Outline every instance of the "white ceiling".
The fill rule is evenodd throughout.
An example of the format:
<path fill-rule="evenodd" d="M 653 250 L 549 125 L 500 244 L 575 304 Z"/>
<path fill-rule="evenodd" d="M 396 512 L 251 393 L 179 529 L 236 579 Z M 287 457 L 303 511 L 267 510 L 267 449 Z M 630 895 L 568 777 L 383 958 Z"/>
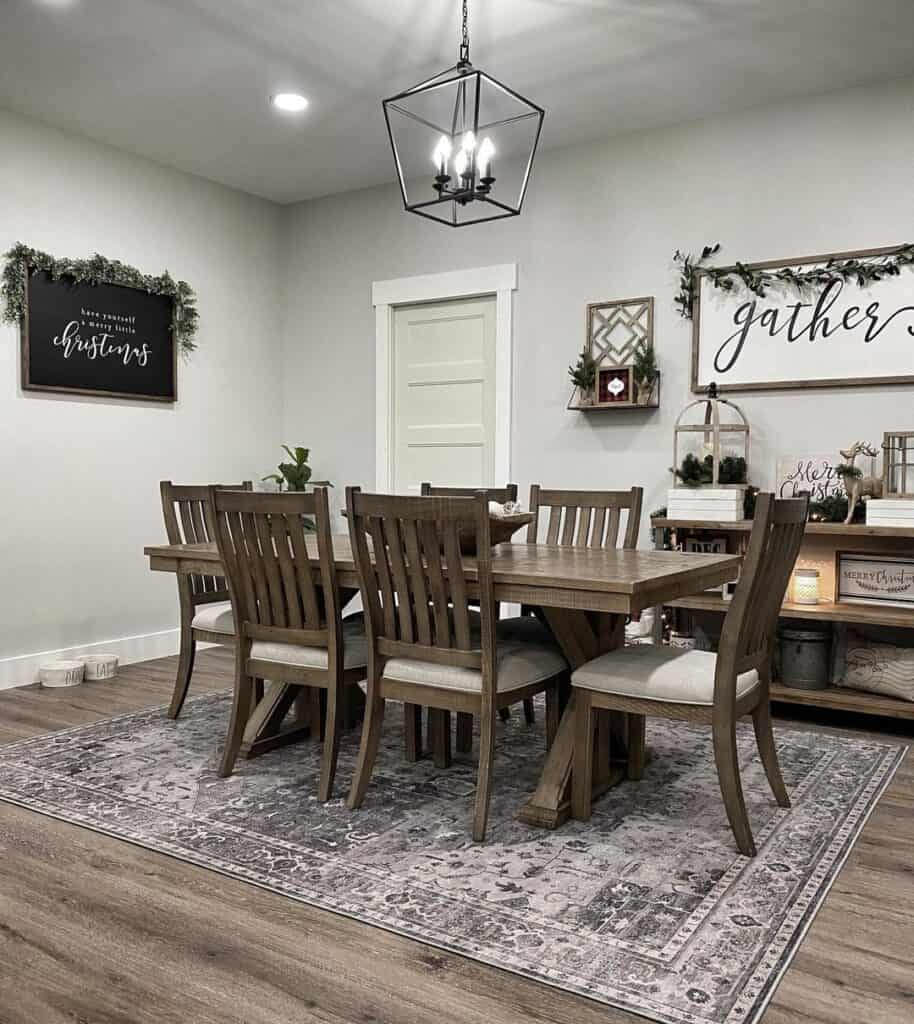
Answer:
<path fill-rule="evenodd" d="M 379 100 L 456 62 L 459 4 L 451 0 L 0 0 L 0 106 L 261 196 L 287 202 L 394 180 Z M 552 147 L 651 126 L 666 125 L 775 100 L 914 73 L 914 2 L 910 0 L 470 0 L 472 60 L 548 110 L 541 144 Z M 304 116 L 280 115 L 269 106 L 269 96 L 284 89 L 302 91 L 312 102 Z"/>

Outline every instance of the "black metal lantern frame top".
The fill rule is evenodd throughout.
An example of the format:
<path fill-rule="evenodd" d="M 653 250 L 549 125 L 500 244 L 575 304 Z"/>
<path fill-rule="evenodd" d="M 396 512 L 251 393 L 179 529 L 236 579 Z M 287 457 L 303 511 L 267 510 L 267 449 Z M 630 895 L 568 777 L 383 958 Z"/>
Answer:
<path fill-rule="evenodd" d="M 543 109 L 470 63 L 464 3 L 464 33 L 458 64 L 382 102 L 405 210 L 454 227 L 516 216 L 521 212 L 545 114 Z M 497 194 L 496 178 L 489 164 L 465 159 L 450 175 L 447 160 L 458 138 L 466 138 L 471 132 L 473 141 L 496 129 L 519 125 L 528 122 L 532 137 L 515 202 Z M 436 173 L 427 175 L 428 190 L 414 201 L 410 200 L 405 160 L 398 143 L 398 132 L 392 124 L 392 115 L 407 119 L 404 123 L 428 132 L 428 141 L 436 133 L 447 148 Z M 483 92 L 508 101 L 512 109 L 506 116 L 487 116 L 486 110 L 480 111 Z M 431 113 L 436 103 L 447 111 L 449 120 L 445 123 L 440 111 Z M 462 219 L 472 209 L 474 215 Z M 453 99 L 448 98 L 448 91 L 453 91 Z"/>

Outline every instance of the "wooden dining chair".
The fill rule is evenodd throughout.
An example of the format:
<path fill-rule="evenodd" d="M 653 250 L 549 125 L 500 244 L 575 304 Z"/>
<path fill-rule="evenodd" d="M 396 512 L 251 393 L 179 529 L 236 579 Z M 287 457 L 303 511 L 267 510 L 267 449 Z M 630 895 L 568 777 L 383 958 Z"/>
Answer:
<path fill-rule="evenodd" d="M 226 581 L 221 577 L 210 575 L 178 575 L 180 618 L 180 647 L 176 679 L 168 714 L 173 720 L 179 716 L 189 688 L 195 660 L 196 644 L 201 641 L 231 646 L 235 643 L 235 629 Z M 176 485 L 169 481 L 161 481 L 160 492 L 168 544 L 191 544 L 215 541 L 208 485 Z M 251 481 L 219 486 L 236 490 L 252 491 Z"/>
<path fill-rule="evenodd" d="M 572 675 L 576 706 L 572 798 L 572 815 L 580 821 L 591 817 L 593 710 L 600 708 L 711 725 L 714 753 L 723 800 L 739 851 L 754 857 L 756 849 L 745 805 L 737 756 L 736 721 L 745 714 L 752 716 L 759 754 L 777 803 L 783 808 L 791 805 L 780 771 L 771 723 L 769 688 L 777 622 L 783 598 L 802 541 L 808 510 L 808 497 L 775 500 L 772 494 L 758 494 L 753 524 L 739 582 L 723 624 L 718 653 L 650 645 L 629 646 L 603 655 L 579 667 Z"/>
<path fill-rule="evenodd" d="M 621 548 L 633 550 L 637 547 L 644 489 L 636 486 L 628 490 L 610 491 L 572 490 L 548 488 L 533 483 L 530 490 L 529 511 L 535 515 L 527 530 L 527 544 L 543 543 L 562 546 L 616 548 L 621 537 Z M 645 721 L 629 715 L 628 727 L 633 745 L 643 740 Z M 527 631 L 539 630 L 544 634 L 549 632 L 536 616 L 529 614 L 530 609 L 522 608 Z M 549 511 L 545 530 L 541 530 L 541 514 Z M 610 727 L 608 717 L 601 724 L 606 736 Z"/>
<path fill-rule="evenodd" d="M 420 495 L 425 496 L 450 497 L 473 497 L 480 492 L 484 493 L 488 501 L 497 502 L 501 504 L 517 501 L 518 489 L 517 484 L 509 483 L 502 488 L 494 487 L 470 488 L 435 486 L 428 482 L 423 482 L 420 486 Z"/>
<path fill-rule="evenodd" d="M 328 489 L 320 487 L 311 492 L 249 493 L 211 489 L 216 541 L 226 572 L 238 631 L 233 707 L 219 774 L 224 777 L 231 774 L 250 718 L 257 715 L 257 680 L 265 679 L 326 692 L 319 796 L 323 802 L 331 798 L 344 710 L 345 690 L 366 677 L 367 643 L 361 616 L 342 621 L 330 528 Z M 317 552 L 308 552 L 305 516 L 313 518 Z"/>
<path fill-rule="evenodd" d="M 480 723 L 479 767 L 473 825 L 474 840 L 484 839 L 489 804 L 497 708 L 544 691 L 547 697 L 547 732 L 550 740 L 557 724 L 558 686 L 567 676 L 567 663 L 556 645 L 497 640 L 488 503 L 483 492 L 475 497 L 404 497 L 361 493 L 358 488 L 347 488 L 347 504 L 351 543 L 358 572 L 369 640 L 368 688 L 360 751 L 349 800 L 350 807 L 359 808 L 364 798 L 378 749 L 386 699 L 478 716 Z M 460 530 L 473 531 L 476 554 L 470 561 L 475 570 L 475 583 L 469 582 L 467 560 L 460 550 Z M 475 629 L 468 603 L 471 596 L 479 600 L 479 621 Z"/>
<path fill-rule="evenodd" d="M 531 544 L 542 543 L 554 545 L 599 548 L 613 548 L 618 546 L 623 513 L 625 513 L 625 528 L 621 546 L 625 549 L 636 549 L 639 534 L 643 493 L 641 486 L 624 491 L 593 491 L 545 489 L 535 483 L 530 490 L 529 510 L 536 515 L 528 527 L 527 542 Z M 545 538 L 540 537 L 540 511 L 548 509 L 549 514 Z"/>
<path fill-rule="evenodd" d="M 436 486 L 427 481 L 420 484 L 420 495 L 443 497 L 473 497 L 480 492 L 484 493 L 488 501 L 504 504 L 517 501 L 518 486 L 511 482 L 502 487 L 471 488 Z M 450 738 L 449 712 L 436 712 L 430 725 L 433 751 L 438 765 L 444 767 L 449 763 L 447 748 Z M 473 720 L 468 714 L 458 712 L 456 731 L 456 749 L 460 752 L 467 752 L 471 749 Z M 533 700 L 528 698 L 523 703 L 525 719 L 528 724 L 535 724 L 535 714 Z M 418 719 L 418 726 L 421 731 L 421 708 L 406 710 Z M 499 716 L 506 721 L 510 718 L 510 708 L 503 707 L 499 709 Z M 499 617 L 499 608 L 496 602 L 496 617 Z M 442 743 L 446 746 L 442 752 Z"/>

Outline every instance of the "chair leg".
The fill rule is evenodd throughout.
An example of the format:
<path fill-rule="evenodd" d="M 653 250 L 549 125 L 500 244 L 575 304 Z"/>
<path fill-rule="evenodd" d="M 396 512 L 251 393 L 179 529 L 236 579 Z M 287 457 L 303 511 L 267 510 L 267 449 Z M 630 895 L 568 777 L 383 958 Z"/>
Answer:
<path fill-rule="evenodd" d="M 759 753 L 772 791 L 779 806 L 789 809 L 791 802 L 780 769 L 773 733 L 769 700 L 765 697 L 752 713 L 753 722 Z"/>
<path fill-rule="evenodd" d="M 181 629 L 179 659 L 175 684 L 168 714 L 171 719 L 177 719 L 180 713 L 187 695 L 194 666 L 196 642 L 189 622 L 182 621 Z"/>
<path fill-rule="evenodd" d="M 730 824 L 740 852 L 747 856 L 755 856 L 757 852 L 746 810 L 742 788 L 738 761 L 735 722 L 731 720 L 713 722 L 713 744 L 720 788 Z"/>
<path fill-rule="evenodd" d="M 511 712 L 509 706 L 504 706 L 499 709 L 498 714 L 501 720 L 505 722 L 509 721 L 511 717 Z"/>
<path fill-rule="evenodd" d="M 592 697 L 590 691 L 583 689 L 575 689 L 573 695 L 575 707 L 574 734 L 574 749 L 572 771 L 571 812 L 574 819 L 586 821 L 590 819 L 591 811 L 593 776 L 594 723 L 592 712 Z"/>
<path fill-rule="evenodd" d="M 643 775 L 645 756 L 645 715 L 629 714 L 628 721 L 627 779 L 640 781 Z"/>
<path fill-rule="evenodd" d="M 456 737 L 455 748 L 458 753 L 470 753 L 472 749 L 473 715 L 467 712 L 458 712 L 456 718 Z"/>
<path fill-rule="evenodd" d="M 405 757 L 408 762 L 417 762 L 421 759 L 423 751 L 422 732 L 422 706 L 414 704 L 404 704 L 405 732 Z"/>
<path fill-rule="evenodd" d="M 535 724 L 535 714 L 533 698 L 526 698 L 523 702 L 524 715 L 526 723 L 529 725 Z"/>
<path fill-rule="evenodd" d="M 473 826 L 473 840 L 481 843 L 485 837 L 491 790 L 491 779 L 494 761 L 495 719 L 494 707 L 483 708 L 480 717 L 480 729 L 479 762 Z"/>
<path fill-rule="evenodd" d="M 345 702 L 342 694 L 338 692 L 345 684 L 339 683 L 329 687 L 326 692 L 326 710 L 321 767 L 318 797 L 321 802 L 325 802 L 332 797 L 332 793 L 340 742 L 340 737 L 344 722 L 345 710 Z"/>
<path fill-rule="evenodd" d="M 245 730 L 252 711 L 255 685 L 253 679 L 248 676 L 244 668 L 246 655 L 240 642 L 235 648 L 235 681 L 232 710 L 225 744 L 218 774 L 222 777 L 231 776 L 243 739 Z"/>
<path fill-rule="evenodd" d="M 429 742 L 435 767 L 441 769 L 450 768 L 452 761 L 451 730 L 451 712 L 445 709 L 435 708 L 429 708 Z"/>
<path fill-rule="evenodd" d="M 378 750 L 383 721 L 385 702 L 378 691 L 378 685 L 369 681 L 367 698 L 365 708 L 359 754 L 348 801 L 349 809 L 355 809 L 361 806 L 371 775 Z"/>

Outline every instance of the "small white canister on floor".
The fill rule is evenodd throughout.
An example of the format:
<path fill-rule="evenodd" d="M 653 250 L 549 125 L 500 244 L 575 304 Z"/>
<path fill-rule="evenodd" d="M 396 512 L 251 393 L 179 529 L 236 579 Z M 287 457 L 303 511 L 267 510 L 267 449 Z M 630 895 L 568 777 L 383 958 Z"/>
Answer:
<path fill-rule="evenodd" d="M 96 681 L 114 678 L 117 674 L 119 661 L 117 655 L 106 653 L 85 656 L 85 681 Z"/>
<path fill-rule="evenodd" d="M 43 687 L 54 688 L 75 686 L 82 683 L 85 675 L 86 667 L 84 660 L 54 660 L 41 664 L 39 670 L 39 681 Z"/>

